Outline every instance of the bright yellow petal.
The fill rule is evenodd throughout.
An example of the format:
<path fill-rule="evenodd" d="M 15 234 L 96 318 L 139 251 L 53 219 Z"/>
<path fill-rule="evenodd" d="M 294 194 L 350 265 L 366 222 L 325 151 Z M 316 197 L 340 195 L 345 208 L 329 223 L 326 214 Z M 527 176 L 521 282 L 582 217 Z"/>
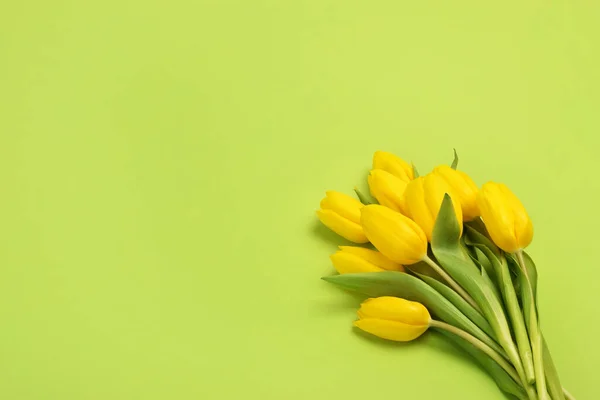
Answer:
<path fill-rule="evenodd" d="M 478 195 L 478 204 L 482 218 L 491 237 L 496 245 L 505 251 L 510 252 L 514 252 L 520 249 L 514 230 L 515 225 L 514 218 L 513 206 L 507 198 L 501 185 L 493 182 L 485 183 Z"/>
<path fill-rule="evenodd" d="M 404 207 L 403 195 L 407 185 L 407 183 L 388 172 L 380 169 L 373 169 L 368 176 L 368 181 L 371 194 L 377 199 L 380 204 L 390 208 L 395 211 L 402 212 Z"/>
<path fill-rule="evenodd" d="M 408 182 L 414 178 L 412 166 L 405 161 L 391 153 L 382 151 L 378 151 L 374 153 L 373 162 L 373 169 L 378 169 L 385 170 L 403 181 Z"/>
<path fill-rule="evenodd" d="M 330 229 L 346 239 L 355 243 L 367 243 L 368 240 L 360 224 L 355 223 L 344 218 L 332 210 L 318 210 L 317 214 L 322 223 Z"/>
<path fill-rule="evenodd" d="M 384 271 L 383 269 L 378 267 L 374 265 L 354 254 L 347 253 L 342 251 L 338 251 L 330 256 L 331 261 L 336 269 L 340 274 L 351 273 L 378 272 Z"/>
<path fill-rule="evenodd" d="M 446 165 L 442 165 L 435 168 L 433 172 L 445 180 L 448 185 L 452 188 L 453 193 L 457 196 L 462 208 L 463 216 L 465 221 L 470 221 L 479 216 L 479 210 L 477 204 L 477 198 L 478 188 L 471 178 L 465 173 L 463 171 L 455 170 Z"/>
<path fill-rule="evenodd" d="M 360 223 L 360 210 L 364 205 L 358 200 L 352 197 L 342 193 L 334 191 L 326 191 L 326 197 L 322 200 L 320 205 L 323 210 L 327 209 L 332 210 L 349 220 L 356 223 Z"/>
<path fill-rule="evenodd" d="M 420 303 L 410 301 L 400 298 L 388 296 L 369 299 L 363 302 L 358 312 L 360 318 L 375 318 L 388 320 L 392 320 L 410 325 L 428 325 L 431 318 L 427 308 Z"/>
<path fill-rule="evenodd" d="M 411 219 L 421 227 L 430 242 L 434 224 L 434 218 L 425 200 L 425 191 L 424 189 L 425 177 L 418 177 L 409 183 L 405 191 L 404 198 L 406 210 Z"/>
<path fill-rule="evenodd" d="M 367 237 L 379 251 L 392 261 L 405 265 L 410 265 L 422 260 L 427 251 L 427 239 L 421 228 L 413 221 L 401 214 L 381 205 L 369 205 L 362 208 L 361 224 Z"/>
<path fill-rule="evenodd" d="M 401 265 L 392 261 L 386 257 L 378 251 L 372 250 L 367 248 L 351 246 L 340 246 L 340 250 L 345 253 L 357 256 L 369 263 L 380 268 L 385 270 L 396 271 L 404 271 L 404 267 Z"/>
<path fill-rule="evenodd" d="M 507 201 L 511 206 L 514 216 L 514 230 L 517 244 L 520 250 L 526 247 L 531 243 L 533 236 L 533 226 L 530 218 L 525 208 L 521 202 L 513 192 L 509 188 L 504 185 L 500 184 L 500 187 Z"/>
<path fill-rule="evenodd" d="M 445 194 L 449 194 L 451 198 L 456 217 L 462 233 L 463 224 L 461 203 L 453 192 L 451 187 L 447 184 L 445 180 L 434 174 L 429 174 L 425 176 L 423 185 L 425 202 L 432 216 L 432 222 L 431 227 L 427 226 L 428 231 L 424 228 L 426 234 L 429 234 L 428 239 L 431 241 L 434 226 L 442 204 Z"/>
<path fill-rule="evenodd" d="M 353 325 L 364 331 L 384 339 L 403 342 L 411 341 L 419 337 L 428 329 L 428 325 L 423 325 L 417 326 L 404 324 L 400 322 L 368 318 L 355 321 Z"/>

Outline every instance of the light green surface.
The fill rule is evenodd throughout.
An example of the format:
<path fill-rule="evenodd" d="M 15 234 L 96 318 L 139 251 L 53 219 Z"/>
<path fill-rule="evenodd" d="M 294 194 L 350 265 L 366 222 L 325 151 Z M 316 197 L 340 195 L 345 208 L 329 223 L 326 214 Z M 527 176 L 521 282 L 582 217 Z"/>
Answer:
<path fill-rule="evenodd" d="M 540 269 L 542 324 L 564 383 L 580 400 L 600 398 L 595 370 L 600 362 L 597 261 L 600 189 L 598 152 L 600 125 L 600 8 L 592 1 L 527 2 L 435 1 L 72 1 L 4 1 L 0 9 L 0 396 L 5 400 L 261 399 L 504 399 L 489 377 L 433 333 L 409 345 L 391 345 L 359 335 L 351 329 L 357 300 L 318 279 L 332 272 L 328 256 L 340 242 L 318 225 L 314 212 L 326 188 L 349 192 L 365 176 L 373 150 L 387 149 L 416 162 L 422 172 L 452 158 L 451 147 L 459 149 L 462 164 L 479 184 L 491 178 L 509 184 L 529 209 L 537 231 L 531 251 Z"/>

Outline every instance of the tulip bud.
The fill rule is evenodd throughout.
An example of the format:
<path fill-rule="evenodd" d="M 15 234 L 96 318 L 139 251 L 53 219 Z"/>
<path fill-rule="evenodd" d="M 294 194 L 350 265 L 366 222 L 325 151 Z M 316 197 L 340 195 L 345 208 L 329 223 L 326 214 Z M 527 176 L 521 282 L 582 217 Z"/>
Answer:
<path fill-rule="evenodd" d="M 366 205 L 361 211 L 361 223 L 367 237 L 381 253 L 394 262 L 405 265 L 410 265 L 422 260 L 427 252 L 427 239 L 423 231 L 415 222 L 403 215 L 386 207 L 379 205 Z"/>
<path fill-rule="evenodd" d="M 340 250 L 332 255 L 330 257 L 335 268 L 341 274 L 348 273 L 381 272 L 386 270 L 393 271 L 404 271 L 403 266 L 388 259 L 384 255 L 377 251 L 361 247 L 345 246 L 340 246 Z"/>
<path fill-rule="evenodd" d="M 410 182 L 407 186 L 404 197 L 406 214 L 421 227 L 429 241 L 431 241 L 434 226 L 445 194 L 449 194 L 452 200 L 458 222 L 462 233 L 462 212 L 460 203 L 450 187 L 444 179 L 434 174 L 429 174 L 423 177 L 420 177 Z"/>
<path fill-rule="evenodd" d="M 407 183 L 388 172 L 381 169 L 375 169 L 370 172 L 368 179 L 371 195 L 377 199 L 380 204 L 399 212 L 403 212 L 404 205 L 403 196 Z"/>
<path fill-rule="evenodd" d="M 492 182 L 484 184 L 479 194 L 477 199 L 482 218 L 491 237 L 495 244 L 503 250 L 510 253 L 518 252 L 526 247 L 531 243 L 533 236 L 533 225 L 523 205 L 520 201 L 510 190 L 506 185 Z"/>
<path fill-rule="evenodd" d="M 367 243 L 368 240 L 360 224 L 361 208 L 365 206 L 357 200 L 345 194 L 333 191 L 328 191 L 325 198 L 321 201 L 320 205 L 321 209 L 316 212 L 322 223 L 330 229 L 346 239 L 356 243 Z"/>
<path fill-rule="evenodd" d="M 478 188 L 471 178 L 465 173 L 461 171 L 453 169 L 445 165 L 435 167 L 433 174 L 440 176 L 451 187 L 453 192 L 456 196 L 461 206 L 464 221 L 471 221 L 479 216 L 479 209 L 477 203 L 477 198 Z"/>
<path fill-rule="evenodd" d="M 406 182 L 408 182 L 414 178 L 413 168 L 405 161 L 391 153 L 382 151 L 375 151 L 373 159 L 373 169 L 380 169 L 388 172 L 400 179 Z"/>
<path fill-rule="evenodd" d="M 419 337 L 428 329 L 431 319 L 429 312 L 422 304 L 399 298 L 386 296 L 386 297 L 371 298 L 363 302 L 358 312 L 359 320 L 355 321 L 354 325 L 362 330 L 384 339 L 396 341 L 410 341 Z"/>

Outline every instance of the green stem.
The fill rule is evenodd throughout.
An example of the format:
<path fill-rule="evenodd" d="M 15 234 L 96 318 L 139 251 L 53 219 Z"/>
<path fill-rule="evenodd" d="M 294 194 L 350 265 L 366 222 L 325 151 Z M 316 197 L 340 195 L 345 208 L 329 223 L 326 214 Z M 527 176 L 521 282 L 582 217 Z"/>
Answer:
<path fill-rule="evenodd" d="M 474 308 L 478 311 L 481 312 L 480 308 L 470 295 L 445 271 L 436 263 L 432 259 L 425 255 L 423 261 L 425 262 L 435 270 L 450 286 Z"/>
<path fill-rule="evenodd" d="M 513 367 L 498 353 L 490 347 L 478 339 L 466 332 L 456 327 L 438 320 L 431 320 L 429 326 L 435 328 L 447 331 L 469 342 L 482 351 L 495 361 L 499 366 L 503 368 L 512 379 L 516 382 L 520 382 L 519 376 Z"/>
<path fill-rule="evenodd" d="M 567 398 L 565 399 L 572 400 L 576 400 L 574 396 L 568 392 L 565 388 L 563 388 L 563 392 L 565 397 Z"/>
<path fill-rule="evenodd" d="M 519 265 L 526 279 L 532 300 L 530 305 L 529 320 L 529 333 L 533 355 L 534 367 L 536 379 L 536 386 L 538 394 L 540 400 L 550 400 L 547 392 L 546 381 L 544 370 L 542 348 L 542 342 L 541 337 L 535 304 L 535 299 L 531 284 L 523 256 L 523 253 L 520 249 L 516 254 Z"/>

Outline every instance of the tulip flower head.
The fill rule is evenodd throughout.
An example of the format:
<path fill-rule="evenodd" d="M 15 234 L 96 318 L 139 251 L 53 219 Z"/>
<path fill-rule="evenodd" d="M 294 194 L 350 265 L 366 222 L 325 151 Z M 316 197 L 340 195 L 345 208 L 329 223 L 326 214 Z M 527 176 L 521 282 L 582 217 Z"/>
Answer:
<path fill-rule="evenodd" d="M 358 312 L 359 320 L 355 321 L 354 325 L 364 331 L 384 339 L 404 342 L 413 340 L 419 337 L 428 329 L 431 319 L 429 312 L 422 304 L 399 298 L 388 296 L 369 299 L 363 302 Z"/>
<path fill-rule="evenodd" d="M 417 178 L 408 184 L 404 196 L 405 206 L 408 216 L 420 226 L 425 233 L 428 240 L 431 242 L 434 225 L 444 198 L 445 194 L 449 194 L 452 200 L 457 220 L 459 224 L 462 234 L 462 211 L 460 202 L 450 186 L 444 179 L 437 175 L 431 173 L 425 176 Z"/>
<path fill-rule="evenodd" d="M 480 215 L 477 203 L 478 188 L 471 178 L 467 174 L 462 171 L 456 170 L 446 165 L 442 165 L 435 168 L 432 173 L 440 177 L 451 187 L 453 192 L 456 196 L 461 206 L 464 221 L 472 221 Z"/>
<path fill-rule="evenodd" d="M 340 246 L 340 250 L 330 256 L 333 264 L 336 269 L 340 274 L 349 273 L 380 272 L 387 270 L 390 271 L 404 271 L 403 266 L 390 260 L 381 253 L 377 251 L 362 247 L 346 246 Z"/>
<path fill-rule="evenodd" d="M 391 153 L 382 151 L 375 151 L 373 159 L 373 169 L 380 169 L 388 172 L 400 179 L 406 182 L 408 182 L 415 178 L 412 166 L 405 161 Z"/>
<path fill-rule="evenodd" d="M 404 206 L 403 195 L 407 185 L 407 182 L 388 172 L 382 169 L 373 169 L 368 176 L 368 182 L 372 196 L 376 198 L 380 204 L 398 212 L 403 212 Z"/>
<path fill-rule="evenodd" d="M 389 259 L 399 264 L 406 265 L 410 265 L 422 260 L 427 252 L 427 239 L 423 231 L 415 222 L 403 215 L 389 208 L 379 205 L 367 205 L 361 209 L 361 224 L 368 239 L 379 251 Z"/>
<path fill-rule="evenodd" d="M 477 199 L 482 218 L 491 237 L 495 244 L 504 251 L 511 253 L 517 252 L 525 248 L 531 243 L 533 236 L 533 225 L 524 206 L 520 201 L 506 185 L 492 182 L 484 184 L 479 194 Z"/>
<path fill-rule="evenodd" d="M 321 209 L 316 212 L 322 223 L 330 229 L 346 239 L 355 243 L 367 243 L 368 240 L 360 224 L 361 209 L 363 205 L 361 202 L 345 194 L 333 191 L 328 191 L 325 198 L 321 201 L 320 205 Z"/>

